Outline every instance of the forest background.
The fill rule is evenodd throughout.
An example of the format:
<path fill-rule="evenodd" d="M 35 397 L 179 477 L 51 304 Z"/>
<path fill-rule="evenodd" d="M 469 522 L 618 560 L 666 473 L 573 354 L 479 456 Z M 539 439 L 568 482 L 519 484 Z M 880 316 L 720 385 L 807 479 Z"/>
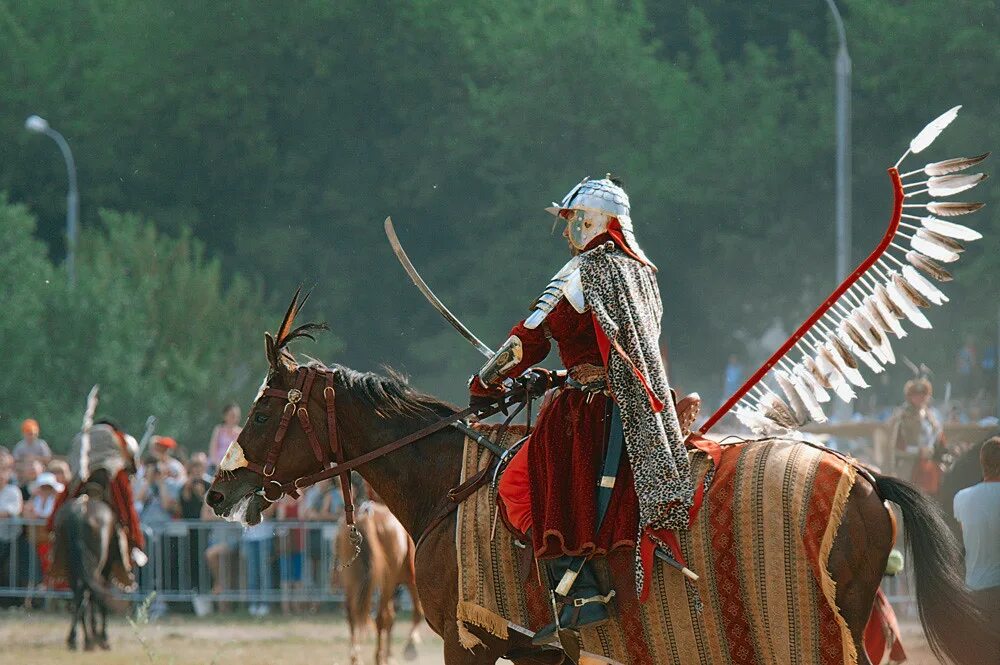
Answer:
<path fill-rule="evenodd" d="M 444 323 L 406 279 L 383 237 L 382 220 L 390 213 L 412 258 L 441 298 L 490 345 L 499 344 L 567 256 L 543 208 L 585 176 L 613 171 L 627 183 L 639 240 L 660 270 L 671 377 L 680 390 L 698 390 L 714 403 L 721 398 L 722 369 L 733 352 L 749 367 L 767 351 L 768 328 L 793 329 L 834 287 L 834 58 L 837 40 L 826 2 L 700 0 L 691 3 L 503 0 L 391 2 L 136 2 L 132 0 L 0 0 L 0 338 L 0 433 L 15 441 L 20 418 L 35 417 L 56 449 L 64 449 L 79 423 L 86 391 L 97 382 L 104 390 L 102 410 L 136 430 L 150 413 L 189 447 L 201 447 L 224 402 L 248 404 L 265 369 L 262 332 L 275 327 L 295 286 L 315 287 L 304 317 L 328 321 L 332 331 L 298 352 L 368 370 L 387 363 L 411 375 L 417 387 L 461 402 L 466 380 L 483 359 Z M 924 123 L 957 103 L 965 109 L 924 162 L 998 147 L 1000 13 L 996 0 L 846 0 L 841 3 L 853 65 L 853 264 L 868 253 L 884 230 L 892 197 L 885 172 Z M 996 340 L 1000 222 L 995 205 L 972 221 L 986 236 L 962 260 L 946 311 L 931 313 L 936 330 L 903 339 L 899 350 L 948 378 L 955 352 L 967 335 Z M 24 130 L 24 119 L 37 112 L 69 139 L 79 168 L 83 233 L 77 258 L 78 284 L 69 290 L 64 269 L 65 170 L 54 143 Z M 883 386 L 895 400 L 906 368 L 887 374 Z M 978 199 L 997 200 L 995 179 L 977 190 Z"/>

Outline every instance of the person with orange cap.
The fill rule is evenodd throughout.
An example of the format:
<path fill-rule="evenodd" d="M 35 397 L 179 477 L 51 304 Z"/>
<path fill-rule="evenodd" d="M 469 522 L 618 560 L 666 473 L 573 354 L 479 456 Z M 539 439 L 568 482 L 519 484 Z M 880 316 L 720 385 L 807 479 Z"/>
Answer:
<path fill-rule="evenodd" d="M 40 429 L 37 421 L 29 418 L 24 420 L 21 426 L 22 438 L 15 446 L 12 454 L 17 462 L 29 457 L 37 459 L 43 463 L 47 463 L 51 459 L 52 454 L 47 442 L 40 438 L 39 439 Z"/>

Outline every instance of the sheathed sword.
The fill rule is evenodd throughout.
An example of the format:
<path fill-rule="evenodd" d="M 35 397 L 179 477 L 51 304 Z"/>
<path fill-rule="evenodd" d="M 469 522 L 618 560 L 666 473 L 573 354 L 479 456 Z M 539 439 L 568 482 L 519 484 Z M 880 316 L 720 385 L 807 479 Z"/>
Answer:
<path fill-rule="evenodd" d="M 435 309 L 464 337 L 482 354 L 490 360 L 494 355 L 494 351 L 487 346 L 464 325 L 437 297 L 422 278 L 403 249 L 395 232 L 391 217 L 386 217 L 384 224 L 385 232 L 396 256 L 412 281 Z"/>

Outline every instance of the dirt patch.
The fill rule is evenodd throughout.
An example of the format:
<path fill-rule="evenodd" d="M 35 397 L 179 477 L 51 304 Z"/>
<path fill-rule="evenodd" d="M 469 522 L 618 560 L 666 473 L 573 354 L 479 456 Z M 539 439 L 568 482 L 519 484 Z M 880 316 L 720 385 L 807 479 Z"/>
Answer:
<path fill-rule="evenodd" d="M 113 650 L 109 652 L 68 652 L 65 643 L 70 617 L 56 613 L 12 611 L 0 614 L 0 641 L 3 650 L 0 662 L 39 665 L 130 665 L 146 663 L 152 665 L 271 665 L 281 662 L 332 665 L 348 665 L 350 652 L 348 629 L 342 616 L 333 614 L 289 618 L 278 616 L 263 618 L 213 616 L 205 619 L 170 615 L 155 622 L 134 628 L 118 617 L 108 625 Z M 404 616 L 394 631 L 393 652 L 396 662 L 417 665 L 440 665 L 443 661 L 441 640 L 425 625 L 421 631 L 422 641 L 417 661 L 403 661 L 402 652 L 409 622 Z M 939 661 L 929 652 L 918 624 L 906 620 L 902 627 L 905 645 L 910 657 L 907 665 L 938 665 Z M 374 637 L 369 631 L 362 644 L 363 663 L 373 663 Z"/>

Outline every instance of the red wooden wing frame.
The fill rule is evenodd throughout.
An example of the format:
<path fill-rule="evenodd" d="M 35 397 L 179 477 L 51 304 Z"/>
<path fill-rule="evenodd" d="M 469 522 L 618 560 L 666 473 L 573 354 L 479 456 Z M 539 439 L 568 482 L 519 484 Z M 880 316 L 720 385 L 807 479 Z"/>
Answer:
<path fill-rule="evenodd" d="M 894 193 L 894 203 L 892 216 L 887 229 L 878 246 L 831 294 L 754 374 L 714 413 L 706 420 L 700 429 L 701 433 L 705 433 L 733 408 L 737 402 L 745 396 L 833 305 L 885 252 L 895 236 L 900 222 L 904 197 L 903 188 L 897 168 L 893 167 L 888 169 Z"/>

